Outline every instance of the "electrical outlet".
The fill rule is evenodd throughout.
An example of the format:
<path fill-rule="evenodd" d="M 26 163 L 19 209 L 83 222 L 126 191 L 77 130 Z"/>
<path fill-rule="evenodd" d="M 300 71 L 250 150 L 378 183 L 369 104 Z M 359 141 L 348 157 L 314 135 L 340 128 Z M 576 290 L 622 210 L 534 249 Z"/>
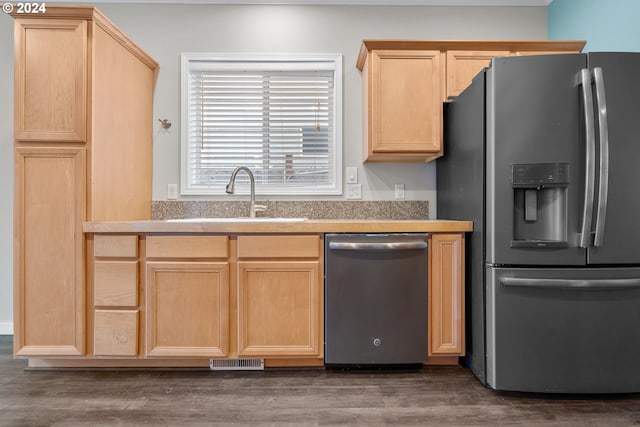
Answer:
<path fill-rule="evenodd" d="M 395 184 L 395 199 L 404 199 L 405 197 L 405 188 L 404 184 Z"/>
<path fill-rule="evenodd" d="M 176 200 L 178 196 L 178 188 L 177 184 L 168 184 L 167 189 L 167 199 L 170 200 Z"/>
<path fill-rule="evenodd" d="M 349 199 L 361 199 L 362 197 L 362 185 L 360 184 L 346 184 L 346 198 Z"/>
<path fill-rule="evenodd" d="M 347 167 L 346 170 L 346 182 L 349 183 L 354 183 L 352 184 L 358 183 L 358 171 L 357 167 Z"/>

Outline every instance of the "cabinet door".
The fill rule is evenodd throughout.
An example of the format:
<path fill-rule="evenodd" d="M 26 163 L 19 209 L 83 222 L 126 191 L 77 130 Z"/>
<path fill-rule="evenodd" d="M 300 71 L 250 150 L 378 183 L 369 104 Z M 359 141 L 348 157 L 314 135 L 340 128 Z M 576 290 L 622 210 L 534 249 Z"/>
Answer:
<path fill-rule="evenodd" d="M 14 131 L 16 140 L 29 141 L 59 141 L 82 142 L 86 141 L 86 99 L 88 75 L 87 58 L 87 22 L 82 20 L 17 19 L 15 23 L 15 41 L 16 45 L 15 68 L 15 88 Z"/>
<path fill-rule="evenodd" d="M 376 156 L 383 157 L 393 155 L 409 157 L 414 156 L 419 157 L 429 153 L 438 153 L 441 148 L 442 106 L 442 70 L 439 51 L 413 51 L 377 50 L 371 52 L 369 68 L 365 77 L 366 90 L 368 94 L 368 126 L 365 130 L 368 134 L 368 147 L 367 160 L 375 160 Z"/>
<path fill-rule="evenodd" d="M 15 178 L 15 217 L 14 276 L 15 322 L 14 349 L 17 356 L 56 356 L 79 355 L 84 354 L 84 302 L 85 296 L 83 258 L 83 238 L 82 227 L 84 207 L 85 151 L 81 148 L 64 148 L 20 147 L 16 149 Z"/>
<path fill-rule="evenodd" d="M 229 264 L 225 262 L 147 262 L 147 293 L 146 356 L 214 357 L 222 357 L 228 354 L 229 304 Z"/>
<path fill-rule="evenodd" d="M 322 333 L 321 310 L 321 298 L 322 290 L 319 277 L 319 261 L 247 261 L 238 263 L 238 354 L 242 356 L 319 356 L 321 352 Z"/>
<path fill-rule="evenodd" d="M 432 234 L 430 241 L 430 258 L 431 262 L 429 288 L 430 303 L 429 310 L 429 356 L 438 355 L 456 356 L 464 354 L 464 259 L 464 238 L 462 234 Z"/>
<path fill-rule="evenodd" d="M 492 58 L 500 56 L 510 56 L 510 51 L 453 51 L 447 51 L 447 84 L 446 97 L 457 96 L 470 84 L 474 76 L 478 74 L 483 68 L 488 66 Z"/>

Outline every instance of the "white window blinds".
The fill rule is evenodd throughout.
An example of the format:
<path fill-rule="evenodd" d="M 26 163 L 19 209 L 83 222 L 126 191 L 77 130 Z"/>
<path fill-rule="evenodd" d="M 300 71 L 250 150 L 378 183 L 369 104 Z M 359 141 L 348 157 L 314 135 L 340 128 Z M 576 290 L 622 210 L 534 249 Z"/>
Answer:
<path fill-rule="evenodd" d="M 213 55 L 183 54 L 182 171 L 182 194 L 223 194 L 231 172 L 237 166 L 247 166 L 255 173 L 257 194 L 341 194 L 341 110 L 341 59 L 339 55 L 312 56 L 290 55 L 267 56 L 263 55 Z M 238 176 L 239 185 L 247 177 L 243 174 Z"/>

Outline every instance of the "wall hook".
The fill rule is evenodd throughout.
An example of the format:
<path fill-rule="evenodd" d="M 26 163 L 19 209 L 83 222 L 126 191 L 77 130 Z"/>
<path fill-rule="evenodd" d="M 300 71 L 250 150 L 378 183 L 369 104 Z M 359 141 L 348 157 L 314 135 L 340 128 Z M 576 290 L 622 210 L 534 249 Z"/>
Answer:
<path fill-rule="evenodd" d="M 171 128 L 172 124 L 170 120 L 168 119 L 158 119 L 161 124 L 161 125 L 163 129 L 167 129 Z"/>

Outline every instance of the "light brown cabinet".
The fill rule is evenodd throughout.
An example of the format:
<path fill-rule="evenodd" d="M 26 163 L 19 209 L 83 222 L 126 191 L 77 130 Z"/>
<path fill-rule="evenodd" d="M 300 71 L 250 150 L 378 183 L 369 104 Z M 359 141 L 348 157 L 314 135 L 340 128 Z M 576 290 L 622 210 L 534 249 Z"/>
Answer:
<path fill-rule="evenodd" d="M 426 159 L 441 152 L 442 107 L 441 109 L 443 69 L 439 51 L 419 50 L 376 50 L 371 52 L 363 69 L 363 91 L 366 102 L 362 105 L 367 118 L 364 130 L 367 142 L 364 146 L 364 159 L 371 161 L 408 158 L 412 159 L 421 158 Z"/>
<path fill-rule="evenodd" d="M 23 141 L 37 141 L 86 142 L 88 73 L 89 67 L 87 43 L 88 21 L 83 19 L 25 19 L 21 16 L 15 23 L 15 39 L 17 48 L 15 59 L 15 90 L 14 127 L 15 139 Z"/>
<path fill-rule="evenodd" d="M 146 357 L 227 357 L 292 358 L 309 357 L 318 359 L 322 357 L 322 306 L 321 239 L 319 235 L 242 235 L 238 236 L 176 235 L 148 235 L 146 239 L 146 318 Z"/>
<path fill-rule="evenodd" d="M 91 366 L 207 366 L 209 358 L 264 358 L 266 366 L 322 366 L 324 334 L 324 234 L 320 232 L 292 233 L 274 233 L 207 234 L 202 232 L 122 234 L 122 230 L 118 233 L 88 233 L 87 242 L 91 254 L 87 291 L 91 299 L 86 335 L 89 343 L 85 361 Z M 428 353 L 424 355 L 427 364 L 456 364 L 465 351 L 464 298 L 464 232 L 429 233 L 428 334 Z M 75 365 L 82 366 L 82 360 L 75 359 Z"/>
<path fill-rule="evenodd" d="M 151 187 L 152 93 L 158 65 L 123 34 L 94 7 L 48 6 L 45 15 L 14 15 L 15 54 L 14 141 L 15 150 L 14 269 L 14 353 L 19 356 L 53 356 L 86 354 L 86 315 L 85 260 L 82 224 L 86 220 L 150 219 Z M 100 314 L 106 323 L 118 323 L 111 315 L 108 321 Z"/>
<path fill-rule="evenodd" d="M 93 259 L 92 268 L 87 269 L 92 272 L 93 286 L 89 289 L 93 296 L 93 303 L 88 317 L 92 317 L 93 355 L 99 357 L 118 357 L 122 356 L 135 357 L 139 355 L 139 324 L 140 320 L 139 285 L 139 273 L 140 265 L 138 247 L 138 235 L 97 235 L 90 243 L 93 247 Z"/>
<path fill-rule="evenodd" d="M 437 363 L 438 359 L 444 356 L 461 356 L 465 354 L 464 295 L 464 234 L 431 234 L 429 241 L 430 276 L 429 285 L 429 320 L 428 325 L 429 343 L 428 348 L 429 360 Z"/>
<path fill-rule="evenodd" d="M 99 356 L 118 357 L 122 356 L 133 357 L 138 354 L 139 311 L 135 309 L 127 310 L 96 309 L 94 313 L 95 328 L 94 331 L 94 352 L 95 356 Z"/>
<path fill-rule="evenodd" d="M 14 348 L 17 356 L 41 355 L 64 356 L 85 354 L 84 302 L 85 298 L 82 225 L 84 202 L 85 150 L 81 147 L 49 147 L 18 145 L 15 150 L 15 215 L 14 219 L 15 235 L 14 258 Z"/>
<path fill-rule="evenodd" d="M 496 51 L 490 50 L 482 51 L 456 50 L 446 51 L 446 91 L 445 98 L 457 96 L 470 84 L 472 80 L 483 68 L 488 66 L 492 58 L 504 56 L 511 56 L 510 51 Z"/>
<path fill-rule="evenodd" d="M 146 355 L 156 357 L 225 357 L 228 353 L 229 287 L 229 262 L 177 261 L 175 262 L 147 262 L 147 302 Z"/>
<path fill-rule="evenodd" d="M 323 329 L 323 285 L 321 269 L 321 239 L 319 235 L 263 236 L 238 236 L 238 321 L 237 346 L 239 356 L 276 357 L 298 357 L 303 356 L 322 357 Z"/>
<path fill-rule="evenodd" d="M 584 41 L 451 41 L 426 40 L 363 40 L 356 66 L 362 71 L 363 127 L 363 159 L 368 162 L 385 161 L 404 162 L 408 161 L 421 162 L 434 160 L 442 155 L 442 104 L 450 96 L 456 96 L 469 85 L 472 79 L 493 57 L 518 55 L 580 52 L 584 45 Z"/>
<path fill-rule="evenodd" d="M 229 351 L 229 269 L 229 238 L 225 236 L 152 235 L 146 237 L 146 326 L 145 330 L 146 344 L 146 357 L 226 357 Z"/>

